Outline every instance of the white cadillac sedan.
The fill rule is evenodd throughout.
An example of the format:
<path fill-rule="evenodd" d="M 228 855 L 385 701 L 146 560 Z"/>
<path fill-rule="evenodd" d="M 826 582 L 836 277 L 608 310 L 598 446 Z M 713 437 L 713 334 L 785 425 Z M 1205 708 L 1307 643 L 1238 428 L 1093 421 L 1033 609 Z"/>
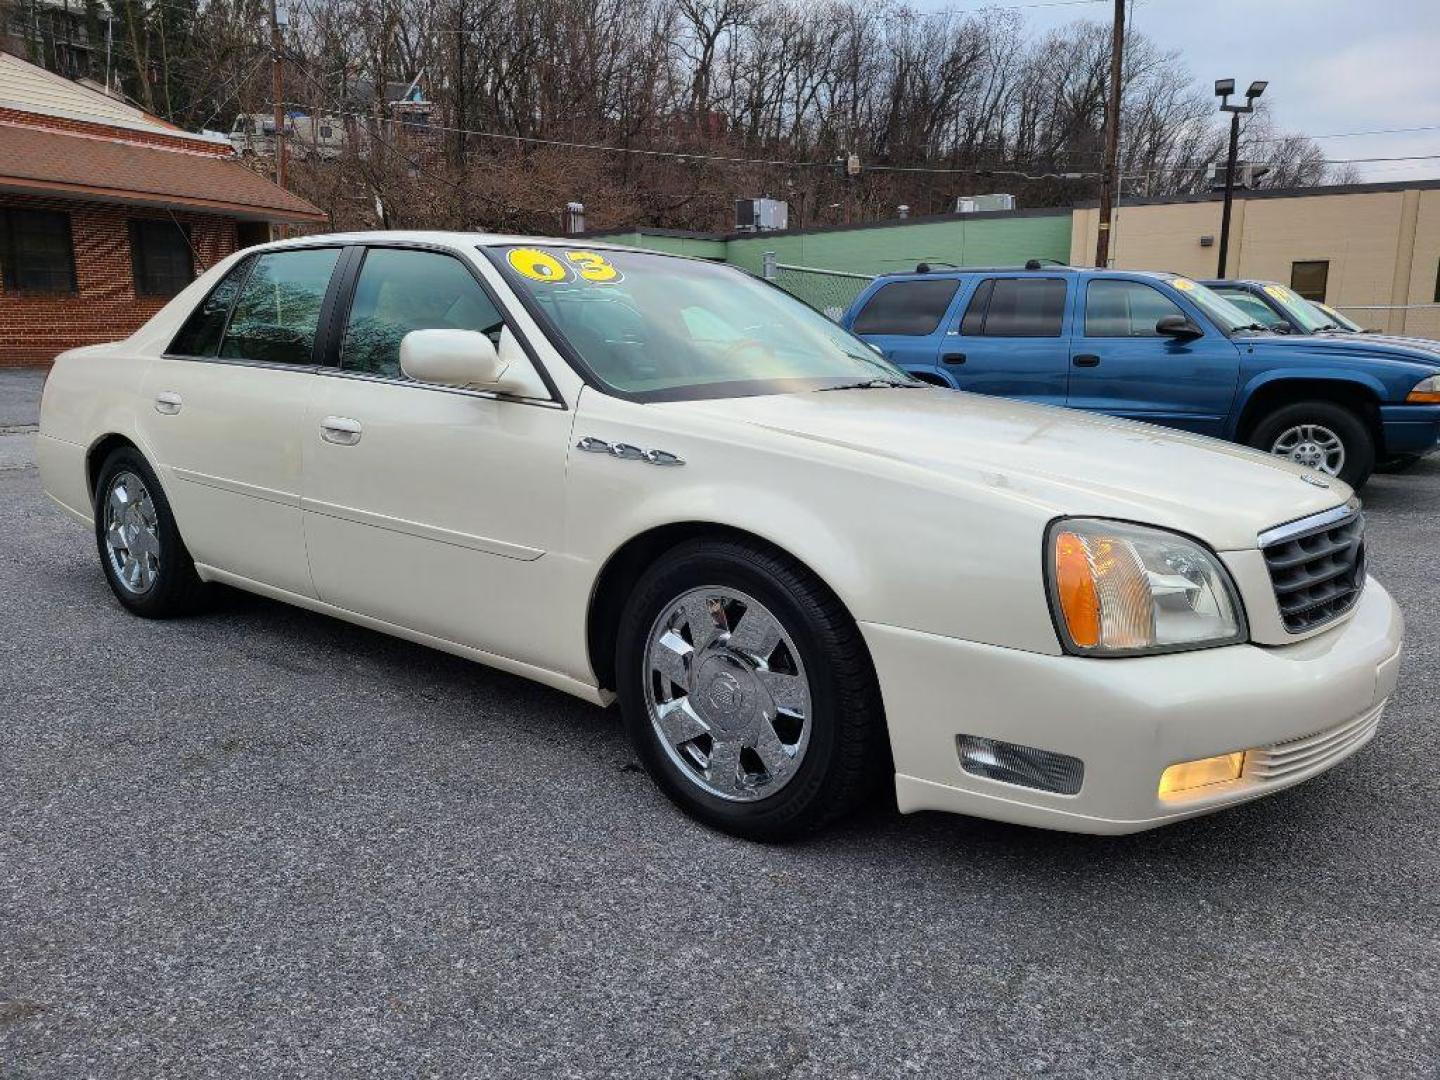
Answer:
<path fill-rule="evenodd" d="M 214 582 L 253 591 L 518 673 L 604 706 L 617 698 L 636 751 L 656 782 L 683 810 L 716 827 L 757 839 L 787 838 L 833 821 L 892 776 L 901 810 L 939 809 L 1076 832 L 1119 833 L 1149 828 L 1277 791 L 1330 768 L 1370 740 L 1397 679 L 1403 625 L 1395 603 L 1366 573 L 1360 507 L 1345 485 L 1265 454 L 1145 425 L 922 386 L 802 303 L 733 267 L 625 248 L 485 235 L 389 232 L 313 237 L 248 249 L 212 268 L 129 339 L 61 355 L 44 389 L 38 458 L 49 496 L 95 531 L 101 566 L 121 604 L 145 618 L 194 612 Z"/>

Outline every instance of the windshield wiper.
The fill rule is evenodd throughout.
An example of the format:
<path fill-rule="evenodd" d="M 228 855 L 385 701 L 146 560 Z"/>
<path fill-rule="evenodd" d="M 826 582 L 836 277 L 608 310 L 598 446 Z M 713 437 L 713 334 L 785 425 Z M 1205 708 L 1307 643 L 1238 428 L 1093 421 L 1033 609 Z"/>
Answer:
<path fill-rule="evenodd" d="M 902 382 L 891 379 L 876 378 L 833 386 L 818 388 L 823 391 L 883 388 L 914 388 L 928 385 L 920 381 L 908 382 Z"/>

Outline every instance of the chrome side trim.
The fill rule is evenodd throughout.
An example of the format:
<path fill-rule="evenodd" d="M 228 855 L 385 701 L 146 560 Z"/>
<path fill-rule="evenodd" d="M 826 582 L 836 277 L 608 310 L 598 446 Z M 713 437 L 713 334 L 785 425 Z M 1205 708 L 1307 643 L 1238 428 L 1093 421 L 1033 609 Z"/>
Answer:
<path fill-rule="evenodd" d="M 302 497 L 299 501 L 300 508 L 306 512 L 412 536 L 429 541 L 443 543 L 501 557 L 524 561 L 533 561 L 544 555 L 545 551 L 503 541 L 396 518 L 360 509 Z"/>
<path fill-rule="evenodd" d="M 1344 521 L 1360 512 L 1360 504 L 1358 499 L 1353 499 L 1343 505 L 1283 524 L 1273 527 L 1258 534 L 1257 539 L 1257 546 L 1263 549 L 1313 530 L 1327 527 Z"/>

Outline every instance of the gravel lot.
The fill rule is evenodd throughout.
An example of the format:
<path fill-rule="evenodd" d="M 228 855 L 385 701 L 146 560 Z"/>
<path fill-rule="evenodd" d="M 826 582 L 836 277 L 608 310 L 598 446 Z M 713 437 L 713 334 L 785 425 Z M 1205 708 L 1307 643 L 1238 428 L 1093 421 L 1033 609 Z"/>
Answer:
<path fill-rule="evenodd" d="M 157 625 L 126 616 L 108 595 L 89 536 L 47 503 L 17 433 L 0 438 L 0 1037 L 0 1077 L 584 1076 L 856 1077 L 986 1075 L 1440 1076 L 1440 788 L 1439 461 L 1370 485 L 1372 567 L 1404 604 L 1411 634 L 1400 692 L 1377 739 L 1358 757 L 1300 788 L 1232 811 L 1126 839 L 1080 838 L 939 815 L 900 816 L 882 806 L 809 844 L 767 849 L 714 835 L 679 817 L 639 772 L 614 716 L 523 681 L 315 615 L 234 593 L 205 618 Z M 32 423 L 38 378 L 0 371 L 0 429 Z"/>

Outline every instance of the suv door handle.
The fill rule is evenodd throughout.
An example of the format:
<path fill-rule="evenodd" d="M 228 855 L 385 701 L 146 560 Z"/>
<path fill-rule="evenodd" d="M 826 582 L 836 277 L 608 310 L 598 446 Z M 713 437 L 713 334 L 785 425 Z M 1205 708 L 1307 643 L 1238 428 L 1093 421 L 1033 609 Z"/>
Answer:
<path fill-rule="evenodd" d="M 360 440 L 362 433 L 362 425 L 357 421 L 350 418 L 335 416 L 327 416 L 320 424 L 321 435 L 324 440 L 338 445 L 349 446 L 357 444 Z"/>
<path fill-rule="evenodd" d="M 1077 367 L 1097 367 L 1100 363 L 1100 356 L 1093 354 L 1080 354 L 1073 357 L 1073 364 Z"/>
<path fill-rule="evenodd" d="M 183 404 L 182 396 L 176 392 L 165 391 L 157 394 L 154 401 L 154 407 L 157 412 L 166 415 L 173 415 L 180 412 Z"/>
<path fill-rule="evenodd" d="M 967 358 L 965 353 L 946 353 L 942 355 L 942 361 L 948 365 L 961 365 L 965 363 Z"/>

